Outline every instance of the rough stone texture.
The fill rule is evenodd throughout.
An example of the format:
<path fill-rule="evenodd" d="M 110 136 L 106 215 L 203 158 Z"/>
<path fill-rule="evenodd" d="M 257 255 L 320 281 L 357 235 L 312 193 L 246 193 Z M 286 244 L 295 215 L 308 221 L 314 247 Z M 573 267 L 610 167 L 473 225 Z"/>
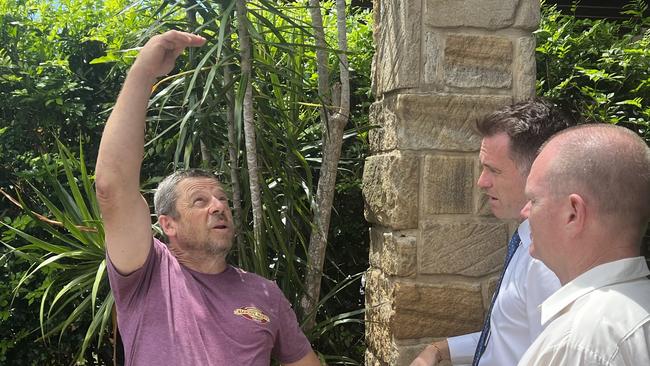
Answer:
<path fill-rule="evenodd" d="M 483 299 L 485 307 L 486 314 L 493 296 L 495 292 L 502 267 L 503 269 L 502 264 L 498 269 L 493 276 L 489 277 L 486 281 L 483 282 L 482 287 Z"/>
<path fill-rule="evenodd" d="M 415 275 L 416 265 L 416 237 L 408 233 L 402 233 L 384 232 L 376 228 L 371 228 L 370 233 L 371 237 L 370 262 L 371 266 L 382 270 L 388 275 L 393 275 L 401 277 L 406 277 Z"/>
<path fill-rule="evenodd" d="M 442 48 L 443 41 L 437 32 L 427 31 L 424 34 L 423 50 L 424 48 L 423 57 L 423 75 L 425 84 L 437 84 L 441 83 L 439 72 L 442 55 Z"/>
<path fill-rule="evenodd" d="M 541 15 L 540 6 L 540 0 L 520 0 L 520 5 L 517 13 L 516 20 L 513 27 L 525 30 L 532 32 L 536 30 L 539 26 L 540 19 Z"/>
<path fill-rule="evenodd" d="M 377 46 L 373 62 L 372 89 L 378 101 L 370 107 L 370 122 L 381 127 L 369 132 L 371 157 L 367 158 L 363 180 L 363 190 L 366 203 L 366 218 L 372 224 L 370 256 L 371 269 L 366 274 L 366 366 L 409 365 L 427 340 L 462 334 L 480 329 L 503 263 L 507 239 L 513 227 L 492 218 L 487 200 L 474 185 L 479 172 L 476 154 L 481 143 L 473 128 L 476 119 L 500 107 L 533 96 L 535 85 L 534 38 L 527 33 L 537 28 L 539 17 L 539 0 L 374 0 L 374 39 Z"/>
<path fill-rule="evenodd" d="M 499 29 L 511 26 L 515 21 L 515 16 L 519 0 L 425 0 L 425 12 L 424 16 L 425 24 L 435 27 L 461 27 L 465 26 L 476 27 L 491 29 Z"/>
<path fill-rule="evenodd" d="M 422 208 L 422 217 L 425 219 L 434 214 L 452 214 L 471 213 L 473 210 L 474 160 L 470 157 L 433 155 L 435 156 L 425 156 L 423 169 Z"/>
<path fill-rule="evenodd" d="M 397 117 L 395 113 L 395 105 L 397 98 L 392 97 L 384 99 L 382 102 L 376 102 L 371 105 L 369 111 L 369 120 L 372 125 L 380 126 L 380 128 L 374 128 L 369 131 L 369 145 L 371 153 L 378 153 L 384 151 L 389 151 L 397 148 L 398 137 L 397 136 L 398 129 L 397 128 L 398 124 Z"/>
<path fill-rule="evenodd" d="M 369 222 L 374 223 L 397 230 L 402 229 L 417 228 L 418 222 L 418 157 L 412 154 L 403 154 L 398 153 L 391 155 L 381 155 L 368 158 L 364 168 L 362 189 L 366 203 L 365 215 Z"/>
<path fill-rule="evenodd" d="M 370 109 L 370 122 L 381 127 L 369 131 L 370 151 L 375 152 L 397 149 L 412 150 L 428 149 L 462 151 L 477 151 L 480 147 L 480 137 L 476 134 L 474 126 L 477 119 L 501 107 L 512 103 L 512 98 L 508 96 L 491 96 L 448 94 L 427 95 L 423 94 L 400 94 L 395 97 L 388 98 L 381 102 L 374 103 Z"/>
<path fill-rule="evenodd" d="M 482 276 L 492 273 L 503 263 L 508 237 L 507 225 L 494 223 L 460 222 L 451 223 L 432 223 L 423 227 L 421 244 L 418 250 L 418 274 L 458 274 L 468 276 Z"/>
<path fill-rule="evenodd" d="M 499 37 L 456 34 L 448 36 L 446 41 L 444 61 L 444 77 L 447 85 L 456 87 L 469 88 L 487 87 L 491 88 L 508 89 L 512 84 L 513 45 L 511 40 Z"/>
<path fill-rule="evenodd" d="M 370 350 L 366 349 L 365 356 L 365 366 L 384 366 L 387 364 L 380 362 L 374 355 Z"/>
<path fill-rule="evenodd" d="M 391 325 L 394 325 L 393 332 L 396 339 L 408 339 L 428 337 L 438 337 L 455 335 L 473 332 L 480 328 L 483 317 L 483 304 L 480 285 L 465 283 L 449 283 L 437 285 L 428 285 L 397 282 L 395 286 L 394 305 L 394 314 L 391 320 Z"/>
<path fill-rule="evenodd" d="M 515 60 L 515 66 L 513 74 L 514 79 L 513 94 L 515 101 L 521 101 L 533 97 L 536 91 L 536 72 L 535 51 L 536 43 L 535 38 L 531 36 L 532 37 L 522 37 L 517 40 L 517 50 Z"/>
<path fill-rule="evenodd" d="M 393 284 L 384 275 L 380 270 L 370 268 L 366 273 L 366 311 L 365 315 L 366 335 L 366 343 L 368 348 L 376 358 L 392 365 L 396 355 L 392 334 L 394 331 L 390 323 L 393 315 L 392 303 L 394 298 L 394 293 Z"/>
<path fill-rule="evenodd" d="M 379 6 L 375 10 L 375 18 L 379 21 L 375 27 L 374 37 L 376 46 L 376 50 L 373 60 L 373 95 L 380 95 L 395 89 L 402 88 L 415 87 L 419 84 L 421 63 L 421 24 L 419 20 L 421 15 L 421 1 L 413 0 L 383 0 L 374 3 Z"/>

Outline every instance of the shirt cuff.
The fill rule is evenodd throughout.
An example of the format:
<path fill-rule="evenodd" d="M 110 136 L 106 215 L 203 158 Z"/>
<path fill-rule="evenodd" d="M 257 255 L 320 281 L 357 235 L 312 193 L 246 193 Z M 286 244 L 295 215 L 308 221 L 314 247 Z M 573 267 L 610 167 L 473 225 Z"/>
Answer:
<path fill-rule="evenodd" d="M 477 344 L 480 337 L 480 332 L 476 332 L 459 336 L 447 338 L 450 354 L 451 361 L 453 365 L 463 365 L 472 363 Z"/>

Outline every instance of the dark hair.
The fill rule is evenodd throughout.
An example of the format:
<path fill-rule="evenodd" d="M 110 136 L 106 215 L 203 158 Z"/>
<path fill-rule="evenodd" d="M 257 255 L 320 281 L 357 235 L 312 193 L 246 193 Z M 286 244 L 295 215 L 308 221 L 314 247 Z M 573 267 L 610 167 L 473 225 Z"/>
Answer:
<path fill-rule="evenodd" d="M 167 215 L 178 219 L 178 214 L 176 208 L 177 193 L 176 190 L 177 185 L 183 180 L 189 178 L 207 178 L 214 179 L 219 185 L 220 183 L 218 177 L 211 172 L 200 169 L 187 169 L 183 170 L 179 170 L 164 178 L 159 184 L 154 195 L 154 207 L 157 216 L 163 215 Z"/>
<path fill-rule="evenodd" d="M 500 133 L 505 133 L 509 136 L 510 142 L 509 154 L 511 158 L 517 165 L 521 172 L 528 173 L 533 162 L 542 144 L 555 133 L 575 124 L 558 106 L 542 98 L 534 98 L 504 107 L 477 121 L 476 126 L 479 133 L 482 137 L 490 137 Z"/>

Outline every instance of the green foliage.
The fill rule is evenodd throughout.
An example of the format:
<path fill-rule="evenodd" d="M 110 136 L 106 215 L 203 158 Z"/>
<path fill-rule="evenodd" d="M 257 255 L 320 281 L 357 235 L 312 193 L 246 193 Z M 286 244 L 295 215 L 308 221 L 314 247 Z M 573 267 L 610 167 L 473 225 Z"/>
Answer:
<path fill-rule="evenodd" d="M 111 360 L 106 328 L 111 299 L 105 278 L 101 228 L 90 184 L 93 178 L 81 170 L 93 165 L 101 130 L 119 88 L 124 73 L 142 41 L 169 28 L 195 29 L 209 39 L 209 45 L 181 57 L 178 71 L 160 85 L 152 98 L 144 166 L 142 171 L 145 193 L 163 176 L 178 166 L 201 166 L 218 171 L 228 171 L 225 92 L 240 88 L 236 31 L 225 31 L 233 16 L 231 3 L 194 2 L 190 10 L 177 3 L 150 1 L 22 1 L 0 2 L 0 9 L 9 26 L 0 30 L 0 92 L 7 103 L 0 107 L 0 164 L 0 186 L 8 188 L 17 177 L 23 206 L 30 208 L 25 215 L 5 201 L 3 242 L 17 249 L 0 260 L 0 277 L 7 280 L 0 287 L 0 335 L 0 364 L 3 357 L 15 364 L 106 364 Z M 261 157 L 266 227 L 264 246 L 245 245 L 234 250 L 232 262 L 276 280 L 293 304 L 301 297 L 307 238 L 311 229 L 310 213 L 320 159 L 320 132 L 310 23 L 304 2 L 281 4 L 269 1 L 250 2 L 250 29 L 254 44 L 254 87 L 258 133 L 258 148 Z M 328 255 L 317 326 L 308 336 L 329 364 L 358 364 L 363 358 L 362 296 L 359 291 L 359 273 L 367 268 L 367 232 L 360 195 L 360 179 L 365 151 L 370 67 L 372 55 L 370 13 L 358 11 L 348 17 L 353 90 L 351 128 L 346 134 L 340 182 L 334 211 L 330 250 Z M 328 36 L 335 35 L 331 3 L 326 3 L 324 20 Z M 244 211 L 249 213 L 247 172 L 241 169 Z M 237 163 L 243 164 L 240 119 L 237 125 Z M 223 65 L 231 66 L 236 81 L 224 83 Z M 43 221 L 32 213 L 39 212 L 62 223 L 63 228 Z M 84 162 L 77 160 L 79 138 L 89 155 Z M 249 216 L 241 233 L 252 244 Z M 332 73 L 338 72 L 336 51 L 331 49 Z M 76 226 L 91 227 L 98 232 L 82 232 Z M 196 21 L 187 20 L 192 8 L 196 11 Z M 207 161 L 201 154 L 201 144 L 209 154 Z M 59 152 L 55 137 L 63 141 Z"/>
<path fill-rule="evenodd" d="M 541 26 L 537 32 L 537 57 L 538 95 L 543 95 L 566 107 L 576 118 L 591 121 L 599 121 L 623 125 L 634 130 L 650 143 L 650 46 L 649 18 L 643 16 L 647 6 L 644 0 L 634 0 L 624 7 L 624 13 L 631 18 L 624 20 L 598 20 L 579 18 L 572 15 L 563 15 L 553 6 L 543 6 Z"/>
<path fill-rule="evenodd" d="M 173 75 L 160 84 L 152 98 L 147 156 L 166 156 L 177 166 L 203 166 L 223 173 L 222 181 L 231 182 L 227 149 L 228 100 L 224 96 L 231 91 L 235 96 L 237 166 L 241 165 L 240 176 L 245 216 L 240 233 L 245 239 L 245 244 L 235 249 L 231 258 L 242 267 L 275 280 L 293 304 L 297 304 L 304 291 L 302 279 L 310 230 L 313 200 L 321 157 L 321 137 L 318 109 L 320 102 L 317 95 L 315 56 L 310 23 L 305 0 L 286 4 L 267 1 L 249 1 L 249 30 L 254 45 L 252 79 L 258 155 L 264 210 L 264 230 L 261 244 L 253 241 L 247 171 L 243 151 L 242 122 L 240 118 L 242 91 L 239 69 L 236 31 L 224 31 L 234 16 L 232 2 L 217 5 L 197 1 L 199 11 L 196 22 L 180 27 L 191 30 L 193 25 L 209 42 L 189 55 L 187 71 Z M 359 362 L 363 356 L 363 332 L 356 310 L 364 307 L 358 288 L 358 278 L 349 275 L 367 269 L 367 228 L 363 218 L 363 208 L 359 200 L 359 205 L 349 205 L 346 212 L 352 214 L 339 220 L 358 230 L 353 238 L 341 239 L 341 230 L 334 234 L 338 245 L 355 249 L 347 257 L 330 253 L 324 277 L 323 298 L 317 318 L 319 325 L 310 335 L 318 351 L 329 356 L 329 362 Z M 356 12 L 348 16 L 352 69 L 361 71 L 353 74 L 353 127 L 347 132 L 341 183 L 345 182 L 349 194 L 360 199 L 360 179 L 365 148 L 371 51 L 370 12 Z M 324 26 L 329 37 L 336 35 L 332 3 L 324 2 Z M 187 11 L 180 5 L 160 9 L 172 18 L 174 27 L 182 23 L 177 14 Z M 335 75 L 338 71 L 337 50 L 331 48 L 330 68 Z M 227 64 L 233 70 L 235 82 L 229 83 L 224 80 L 224 68 Z M 334 324 L 347 326 L 334 332 L 329 331 Z M 174 168 L 166 165 L 155 174 L 160 174 Z M 355 279 L 355 286 L 342 286 Z M 359 263 L 349 257 L 364 258 Z M 207 161 L 201 149 L 209 152 Z M 160 26 L 165 27 L 168 21 L 163 20 Z M 339 201 L 341 209 L 347 204 Z"/>
<path fill-rule="evenodd" d="M 12 250 L 3 257 L 13 256 L 19 259 L 18 263 L 29 263 L 29 268 L 14 274 L 6 271 L 18 301 L 26 300 L 29 305 L 38 304 L 37 316 L 41 341 L 49 341 L 53 335 L 58 336 L 58 343 L 65 339 L 62 355 L 57 357 L 62 347 L 55 347 L 52 355 L 39 357 L 42 364 L 69 363 L 85 359 L 94 360 L 99 364 L 110 364 L 110 345 L 106 345 L 105 336 L 108 332 L 113 302 L 105 272 L 104 235 L 98 207 L 90 178 L 87 174 L 83 154 L 78 159 L 59 142 L 59 158 L 55 164 L 48 164 L 48 159 L 44 159 L 44 184 L 51 189 L 53 198 L 49 198 L 39 189 L 33 186 L 23 188 L 22 192 L 32 192 L 28 199 L 19 196 L 18 200 L 26 215 L 12 222 L 0 222 L 8 230 L 4 232 L 3 243 Z M 9 346 L 30 335 L 32 330 L 23 326 L 16 333 Z M 54 219 L 46 219 L 28 207 L 33 205 L 44 206 Z M 7 243 L 26 242 L 15 249 Z M 24 221 L 34 226 L 28 231 Z M 28 233 L 37 229 L 37 235 Z M 13 267 L 17 264 L 7 260 Z"/>

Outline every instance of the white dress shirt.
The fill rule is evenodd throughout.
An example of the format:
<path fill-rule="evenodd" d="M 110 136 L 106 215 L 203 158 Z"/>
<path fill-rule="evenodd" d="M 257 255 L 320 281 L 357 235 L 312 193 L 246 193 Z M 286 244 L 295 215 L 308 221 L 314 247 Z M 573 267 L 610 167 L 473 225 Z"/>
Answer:
<path fill-rule="evenodd" d="M 650 365 L 650 281 L 646 277 L 650 273 L 644 257 L 634 257 L 620 260 L 600 265 L 584 273 L 564 286 L 542 304 L 542 322 L 549 325 L 523 357 L 519 365 L 628 365 L 632 366 Z"/>
<path fill-rule="evenodd" d="M 491 332 L 489 341 L 480 361 L 480 366 L 512 366 L 516 365 L 526 350 L 542 331 L 540 310 L 539 305 L 560 287 L 559 279 L 540 261 L 531 257 L 529 253 L 529 247 L 531 243 L 529 223 L 527 219 L 519 225 L 518 231 L 521 242 L 505 272 L 498 295 L 493 308 L 490 322 Z M 481 332 L 477 332 L 460 336 L 448 338 L 451 360 L 454 365 L 471 364 Z"/>

